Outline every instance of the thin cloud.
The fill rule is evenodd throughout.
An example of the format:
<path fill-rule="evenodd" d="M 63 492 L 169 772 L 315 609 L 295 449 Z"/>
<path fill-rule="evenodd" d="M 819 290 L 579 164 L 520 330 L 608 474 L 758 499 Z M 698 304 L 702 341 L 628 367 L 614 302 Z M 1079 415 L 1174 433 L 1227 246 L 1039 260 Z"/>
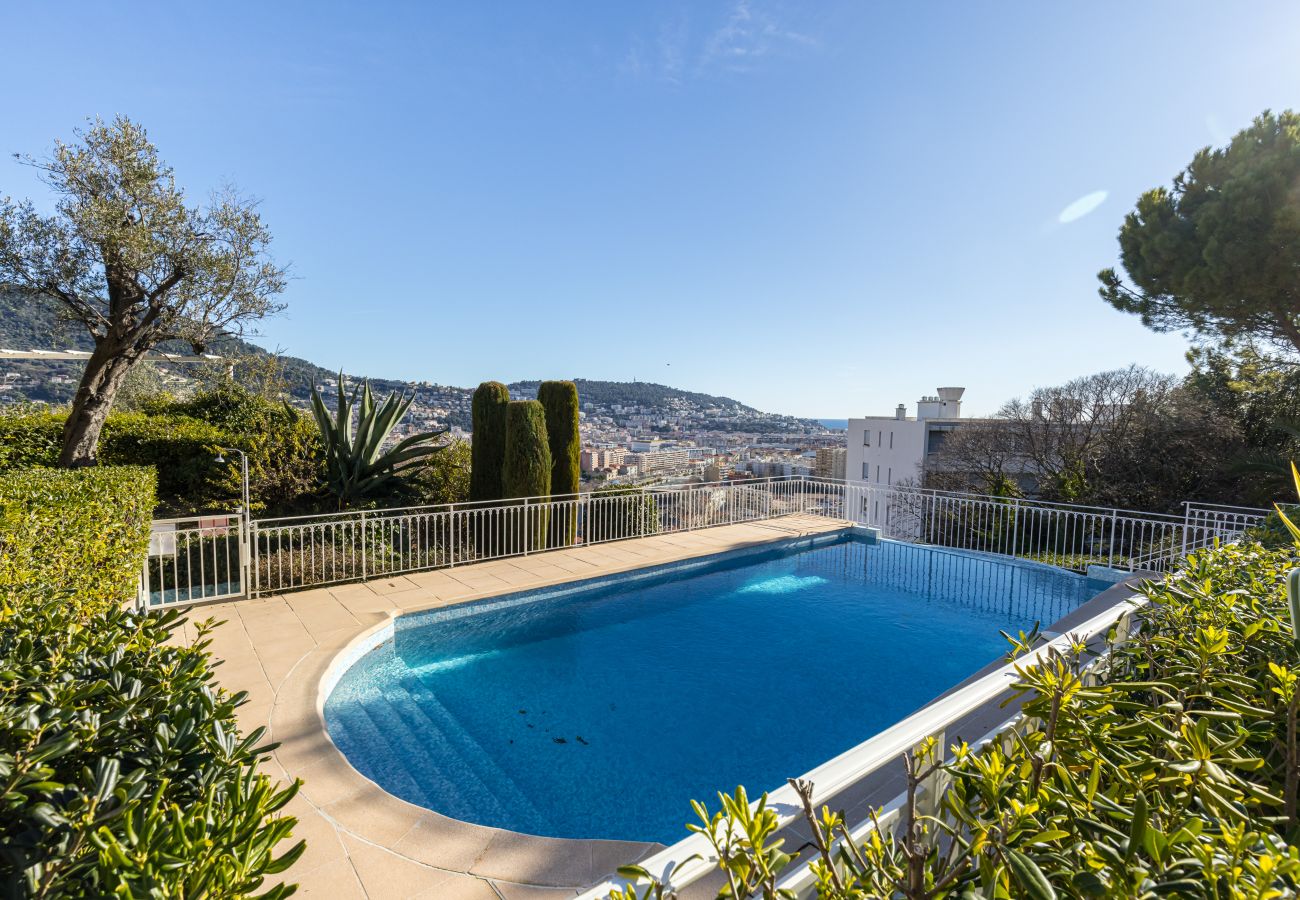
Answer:
<path fill-rule="evenodd" d="M 679 20 L 664 26 L 653 40 L 636 38 L 621 64 L 622 71 L 631 76 L 681 84 L 689 78 L 703 77 L 712 72 L 743 73 L 753 71 L 765 58 L 787 55 L 817 47 L 819 42 L 812 36 L 785 26 L 773 14 L 757 6 L 750 0 L 736 0 L 721 24 L 717 24 L 701 36 L 694 35 L 686 20 Z"/>
<path fill-rule="evenodd" d="M 739 0 L 733 6 L 726 22 L 705 40 L 700 59 L 700 68 L 721 67 L 731 71 L 749 71 L 758 60 L 773 53 L 787 52 L 791 49 L 813 47 L 817 42 L 813 37 L 782 26 L 772 15 L 753 6 L 749 0 Z"/>
<path fill-rule="evenodd" d="M 1067 224 L 1078 220 L 1098 209 L 1106 200 L 1108 196 L 1108 190 L 1098 190 L 1085 195 L 1077 199 L 1065 207 L 1058 216 L 1058 221 L 1062 224 Z"/>

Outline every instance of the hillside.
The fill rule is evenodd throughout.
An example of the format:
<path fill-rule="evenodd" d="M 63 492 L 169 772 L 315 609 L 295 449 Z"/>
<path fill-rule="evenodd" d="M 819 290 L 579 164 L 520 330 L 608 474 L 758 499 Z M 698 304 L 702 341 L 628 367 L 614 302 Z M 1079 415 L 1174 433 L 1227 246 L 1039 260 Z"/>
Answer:
<path fill-rule="evenodd" d="M 810 420 L 767 414 L 733 399 L 646 382 L 614 382 L 575 378 L 584 408 L 620 418 L 641 419 L 677 415 L 685 411 L 697 411 L 724 430 L 793 431 L 819 428 Z M 14 349 L 61 349 L 90 350 L 93 343 L 79 324 L 62 321 L 57 310 L 14 290 L 0 290 L 0 347 Z M 11 403 L 25 400 L 63 404 L 72 398 L 81 366 L 68 362 L 0 361 L 0 402 Z M 382 395 L 392 391 L 416 392 L 418 406 L 428 407 L 429 417 L 447 425 L 470 428 L 469 401 L 472 389 L 403 381 L 369 375 L 373 388 Z M 305 405 L 314 384 L 331 384 L 337 374 L 300 357 L 277 356 L 289 394 L 297 402 Z M 207 351 L 227 358 L 270 357 L 270 351 L 248 341 L 233 338 L 215 342 Z M 534 397 L 540 381 L 518 381 L 509 385 L 513 397 Z M 181 383 L 192 375 L 192 369 L 184 365 L 159 365 Z M 181 342 L 171 342 L 160 348 L 185 354 L 192 350 Z"/>

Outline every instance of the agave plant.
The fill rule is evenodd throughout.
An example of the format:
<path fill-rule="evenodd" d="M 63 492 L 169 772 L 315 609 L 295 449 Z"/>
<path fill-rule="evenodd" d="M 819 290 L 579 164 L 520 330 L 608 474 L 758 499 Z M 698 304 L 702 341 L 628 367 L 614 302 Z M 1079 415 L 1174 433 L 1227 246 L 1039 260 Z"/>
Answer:
<path fill-rule="evenodd" d="M 326 458 L 328 486 L 338 499 L 339 507 L 344 508 L 374 493 L 397 477 L 400 470 L 443 449 L 443 445 L 433 443 L 445 430 L 413 434 L 385 450 L 386 440 L 405 415 L 414 399 L 397 393 L 391 393 L 381 405 L 376 405 L 367 379 L 360 388 L 354 387 L 350 395 L 346 392 L 344 374 L 339 371 L 337 409 L 332 416 L 320 394 L 313 386 L 312 409 L 319 428 Z M 354 423 L 354 407 L 357 411 Z"/>

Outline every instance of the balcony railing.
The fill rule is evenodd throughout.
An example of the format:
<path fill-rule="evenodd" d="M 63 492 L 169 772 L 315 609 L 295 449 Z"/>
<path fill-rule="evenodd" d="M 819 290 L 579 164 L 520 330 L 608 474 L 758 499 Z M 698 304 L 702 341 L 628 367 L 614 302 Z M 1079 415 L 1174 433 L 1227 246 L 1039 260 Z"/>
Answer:
<path fill-rule="evenodd" d="M 1264 518 L 1264 510 L 1188 504 L 1181 516 L 797 476 L 671 487 L 659 485 L 545 498 L 355 511 L 243 521 L 238 515 L 155 522 L 155 544 L 142 585 L 142 603 L 151 606 L 182 604 L 282 592 L 449 567 L 552 550 L 803 514 L 842 519 L 878 528 L 886 538 L 1040 561 L 1080 572 L 1095 564 L 1117 569 L 1163 571 L 1188 552 L 1220 540 L 1232 540 Z"/>

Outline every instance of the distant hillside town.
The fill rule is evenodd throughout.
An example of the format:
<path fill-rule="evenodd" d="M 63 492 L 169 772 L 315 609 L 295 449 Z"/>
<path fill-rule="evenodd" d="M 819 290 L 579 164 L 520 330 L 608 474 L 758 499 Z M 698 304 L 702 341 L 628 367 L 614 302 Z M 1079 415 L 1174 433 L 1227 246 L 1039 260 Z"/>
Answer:
<path fill-rule="evenodd" d="M 733 399 L 647 382 L 616 382 L 574 378 L 579 392 L 584 481 L 588 486 L 678 479 L 707 479 L 824 473 L 843 477 L 843 461 L 830 462 L 825 452 L 844 447 L 844 431 L 830 430 L 817 420 L 764 412 Z M 370 377 L 371 387 L 380 397 L 394 391 L 414 395 L 410 411 L 389 439 L 444 428 L 452 438 L 471 439 L 471 401 L 473 388 Z M 65 328 L 50 309 L 15 291 L 0 291 L 0 348 L 11 350 L 88 350 L 92 347 L 84 329 Z M 80 376 L 80 362 L 0 359 L 0 406 L 31 402 L 64 405 L 71 400 Z M 227 360 L 256 360 L 273 367 L 289 404 L 307 411 L 313 386 L 333 405 L 337 392 L 337 373 L 303 359 L 274 354 L 245 340 L 229 339 L 209 350 Z M 149 363 L 148 369 L 155 388 L 183 397 L 207 376 L 191 364 Z M 522 381 L 507 385 L 514 399 L 535 399 L 540 381 Z M 179 344 L 162 348 L 170 352 L 190 353 L 190 347 Z M 345 385 L 355 386 L 362 373 L 347 373 Z"/>

